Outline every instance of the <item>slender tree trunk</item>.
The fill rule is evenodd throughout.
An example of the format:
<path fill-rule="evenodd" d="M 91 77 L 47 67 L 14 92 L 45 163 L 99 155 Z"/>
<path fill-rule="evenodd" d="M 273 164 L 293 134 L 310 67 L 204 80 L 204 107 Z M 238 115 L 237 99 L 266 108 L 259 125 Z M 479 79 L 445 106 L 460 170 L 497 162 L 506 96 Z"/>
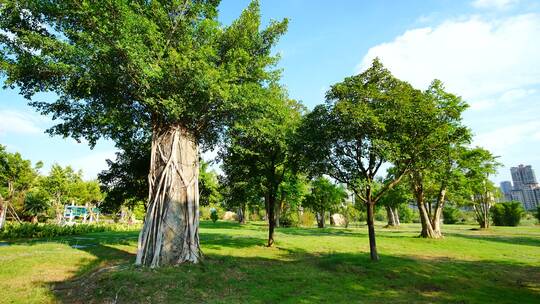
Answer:
<path fill-rule="evenodd" d="M 399 212 L 397 207 L 394 207 L 393 212 L 394 217 L 394 221 L 396 225 L 396 226 L 400 226 Z"/>
<path fill-rule="evenodd" d="M 318 211 L 316 215 L 317 219 L 317 222 L 318 228 L 324 228 L 325 226 L 325 213 L 324 209 L 319 212 Z"/>
<path fill-rule="evenodd" d="M 7 208 L 7 204 L 0 198 L 0 230 L 4 227 L 6 219 Z"/>
<path fill-rule="evenodd" d="M 201 260 L 202 254 L 199 244 L 199 191 L 198 186 L 199 164 L 199 155 L 198 146 L 195 139 L 186 129 L 179 125 L 154 126 L 151 151 L 151 160 L 149 176 L 149 198 L 148 207 L 143 228 L 139 236 L 136 264 L 153 267 L 178 264 L 186 262 L 196 263 Z"/>
<path fill-rule="evenodd" d="M 480 203 L 479 204 L 475 204 L 474 203 L 473 208 L 475 212 L 475 216 L 480 226 L 480 228 L 485 229 L 489 228 L 490 221 L 489 216 L 489 214 L 490 204 Z"/>
<path fill-rule="evenodd" d="M 370 256 L 372 261 L 378 261 L 379 259 L 376 246 L 375 230 L 374 225 L 374 205 L 375 204 L 370 201 L 371 197 L 368 197 L 367 210 L 367 221 L 369 237 L 370 249 Z"/>
<path fill-rule="evenodd" d="M 490 224 L 489 211 L 491 207 L 491 205 L 490 203 L 486 203 L 484 209 L 484 227 L 481 227 L 486 229 L 490 227 Z"/>
<path fill-rule="evenodd" d="M 394 227 L 398 226 L 398 223 L 396 222 L 396 218 L 394 210 L 395 209 L 389 206 L 385 206 L 385 207 L 387 214 L 387 222 L 389 227 Z"/>
<path fill-rule="evenodd" d="M 280 227 L 280 222 L 281 210 L 282 212 L 281 207 L 282 203 L 278 203 L 276 206 L 275 215 L 275 225 L 276 227 Z"/>
<path fill-rule="evenodd" d="M 241 204 L 238 209 L 238 220 L 240 224 L 245 224 L 246 222 L 246 209 L 245 204 Z"/>
<path fill-rule="evenodd" d="M 275 210 L 275 198 L 274 194 L 270 194 L 269 196 L 268 194 L 268 216 L 269 230 L 267 247 L 269 247 L 273 246 L 274 242 L 274 230 L 276 225 Z"/>
<path fill-rule="evenodd" d="M 64 206 L 63 206 L 61 202 L 58 194 L 55 201 L 55 211 L 56 221 L 58 225 L 61 225 L 63 221 Z"/>

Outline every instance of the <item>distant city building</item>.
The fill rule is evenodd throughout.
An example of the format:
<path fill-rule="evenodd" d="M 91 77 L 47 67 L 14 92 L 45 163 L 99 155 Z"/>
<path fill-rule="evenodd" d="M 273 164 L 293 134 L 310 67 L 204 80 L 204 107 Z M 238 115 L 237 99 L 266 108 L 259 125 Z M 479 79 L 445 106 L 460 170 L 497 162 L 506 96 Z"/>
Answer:
<path fill-rule="evenodd" d="M 511 201 L 512 199 L 512 183 L 509 181 L 504 181 L 500 183 L 500 187 L 501 191 L 504 196 L 504 201 Z"/>
<path fill-rule="evenodd" d="M 537 184 L 537 181 L 533 170 L 531 166 L 530 165 L 524 166 L 525 165 L 520 165 L 517 167 L 512 167 L 511 170 L 512 179 L 514 184 L 514 188 L 518 188 L 524 185 L 533 184 Z"/>
<path fill-rule="evenodd" d="M 526 210 L 536 209 L 540 204 L 540 186 L 537 181 L 533 170 L 530 165 L 525 166 L 520 164 L 518 167 L 513 167 L 510 169 L 512 178 L 513 185 L 508 181 L 501 182 L 500 187 L 506 201 L 512 200 L 521 202 Z"/>

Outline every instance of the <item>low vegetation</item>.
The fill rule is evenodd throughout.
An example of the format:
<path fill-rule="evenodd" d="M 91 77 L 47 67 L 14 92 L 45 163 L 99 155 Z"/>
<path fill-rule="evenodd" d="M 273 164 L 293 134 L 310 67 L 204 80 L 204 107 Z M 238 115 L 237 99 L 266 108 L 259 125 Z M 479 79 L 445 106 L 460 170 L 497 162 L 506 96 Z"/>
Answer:
<path fill-rule="evenodd" d="M 8 223 L 0 232 L 0 238 L 5 240 L 27 238 L 48 238 L 62 236 L 70 236 L 96 232 L 117 231 L 135 231 L 140 229 L 140 225 L 114 224 L 81 224 L 61 226 L 54 224 L 36 224 L 25 222 L 21 223 Z"/>
<path fill-rule="evenodd" d="M 495 225 L 500 226 L 518 226 L 521 220 L 525 215 L 525 211 L 522 206 L 521 202 L 507 202 L 503 203 L 499 203 L 494 205 L 491 211 L 492 215 L 492 219 Z"/>

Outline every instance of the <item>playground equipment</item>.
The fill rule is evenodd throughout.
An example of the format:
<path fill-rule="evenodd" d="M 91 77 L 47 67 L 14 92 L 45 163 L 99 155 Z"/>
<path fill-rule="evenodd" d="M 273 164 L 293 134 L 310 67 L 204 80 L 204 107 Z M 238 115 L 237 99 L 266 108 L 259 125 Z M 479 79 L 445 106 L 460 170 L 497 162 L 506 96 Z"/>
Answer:
<path fill-rule="evenodd" d="M 96 207 L 82 206 L 69 205 L 64 207 L 64 221 L 68 224 L 75 224 L 75 218 L 79 218 L 83 220 L 81 221 L 85 224 L 88 220 L 91 224 L 94 221 L 99 222 L 100 209 Z"/>

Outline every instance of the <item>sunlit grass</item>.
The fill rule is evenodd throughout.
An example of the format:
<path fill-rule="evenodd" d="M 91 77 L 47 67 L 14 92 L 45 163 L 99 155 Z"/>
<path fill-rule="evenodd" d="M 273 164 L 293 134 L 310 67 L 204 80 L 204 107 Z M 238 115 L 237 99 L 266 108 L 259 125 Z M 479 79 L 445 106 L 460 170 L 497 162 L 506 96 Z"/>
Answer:
<path fill-rule="evenodd" d="M 267 232 L 264 223 L 254 223 L 241 226 L 235 223 L 203 222 L 201 226 L 201 241 L 205 259 L 202 264 L 163 268 L 158 270 L 141 269 L 133 266 L 137 232 L 111 232 L 88 234 L 79 237 L 61 238 L 46 242 L 19 242 L 0 248 L 0 303 L 29 303 L 64 302 L 96 303 L 117 301 L 117 303 L 177 303 L 181 302 L 244 303 L 384 303 L 438 302 L 449 303 L 516 303 L 540 303 L 540 227 L 494 227 L 488 230 L 472 230 L 476 226 L 448 225 L 444 227 L 446 237 L 441 240 L 426 240 L 417 237 L 419 226 L 415 224 L 404 225 L 401 229 L 383 229 L 382 224 L 377 227 L 377 240 L 381 261 L 375 264 L 369 260 L 366 227 L 346 229 L 340 228 L 279 228 L 276 234 L 276 245 L 273 249 L 264 247 Z"/>

